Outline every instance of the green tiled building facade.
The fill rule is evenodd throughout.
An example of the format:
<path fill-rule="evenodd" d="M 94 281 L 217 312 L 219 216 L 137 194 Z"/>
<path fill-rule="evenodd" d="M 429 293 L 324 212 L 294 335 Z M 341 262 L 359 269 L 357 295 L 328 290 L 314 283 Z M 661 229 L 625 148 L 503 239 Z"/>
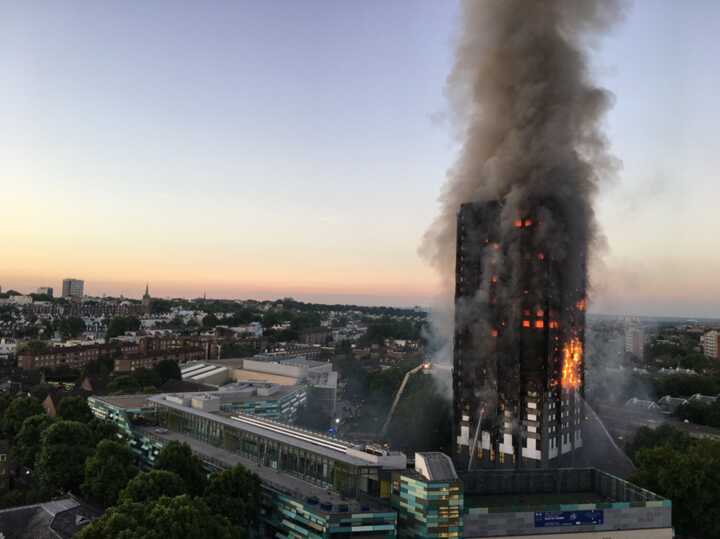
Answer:
<path fill-rule="evenodd" d="M 399 537 L 427 539 L 440 538 L 462 538 L 463 526 L 463 493 L 462 484 L 456 474 L 449 457 L 441 453 L 416 453 L 416 470 L 399 473 L 394 481 L 392 502 L 399 515 Z"/>

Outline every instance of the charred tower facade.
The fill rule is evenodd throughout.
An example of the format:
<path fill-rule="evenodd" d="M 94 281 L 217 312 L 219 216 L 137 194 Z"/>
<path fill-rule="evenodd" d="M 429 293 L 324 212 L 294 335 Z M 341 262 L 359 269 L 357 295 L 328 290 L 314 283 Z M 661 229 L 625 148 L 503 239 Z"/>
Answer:
<path fill-rule="evenodd" d="M 557 218 L 562 209 L 545 200 L 520 211 L 498 201 L 463 203 L 458 214 L 457 233 L 453 385 L 454 393 L 454 459 L 460 468 L 537 468 L 572 462 L 574 453 L 582 447 L 583 388 L 584 384 L 583 351 L 586 297 L 586 252 L 568 252 L 568 247 L 588 245 L 571 237 L 558 239 Z"/>

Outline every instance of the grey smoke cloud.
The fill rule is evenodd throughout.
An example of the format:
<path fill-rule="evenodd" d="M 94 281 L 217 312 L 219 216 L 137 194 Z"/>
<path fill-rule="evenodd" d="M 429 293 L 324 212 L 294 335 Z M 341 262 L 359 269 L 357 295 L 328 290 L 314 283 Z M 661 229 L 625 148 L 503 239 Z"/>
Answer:
<path fill-rule="evenodd" d="M 458 159 L 449 171 L 440 199 L 441 211 L 424 236 L 420 252 L 438 271 L 444 282 L 449 300 L 454 278 L 456 219 L 460 205 L 467 202 L 497 200 L 503 201 L 501 232 L 504 236 L 512 233 L 512 220 L 519 214 L 536 211 L 543 223 L 537 237 L 538 245 L 571 273 L 578 267 L 583 274 L 567 278 L 567 286 L 585 286 L 587 265 L 570 260 L 575 252 L 584 258 L 600 240 L 592 204 L 600 185 L 616 173 L 620 163 L 608 153 L 608 143 L 601 129 L 601 120 L 613 102 L 613 95 L 592 81 L 588 63 L 588 52 L 605 32 L 622 17 L 623 4 L 615 0 L 464 0 L 462 7 L 462 17 L 454 64 L 447 81 L 447 92 L 461 145 Z M 511 256 L 508 264 L 522 263 Z"/>

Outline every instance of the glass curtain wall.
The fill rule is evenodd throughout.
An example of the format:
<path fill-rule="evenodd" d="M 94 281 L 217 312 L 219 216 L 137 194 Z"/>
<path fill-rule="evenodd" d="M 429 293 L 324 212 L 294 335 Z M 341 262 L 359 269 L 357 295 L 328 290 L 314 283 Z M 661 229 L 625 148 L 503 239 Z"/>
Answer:
<path fill-rule="evenodd" d="M 332 487 L 347 496 L 355 496 L 358 491 L 377 496 L 378 474 L 377 468 L 351 465 L 326 456 L 248 432 L 205 417 L 172 408 L 161 407 L 158 411 L 158 419 L 161 426 L 240 455 L 261 465 L 287 473 L 323 487 Z"/>

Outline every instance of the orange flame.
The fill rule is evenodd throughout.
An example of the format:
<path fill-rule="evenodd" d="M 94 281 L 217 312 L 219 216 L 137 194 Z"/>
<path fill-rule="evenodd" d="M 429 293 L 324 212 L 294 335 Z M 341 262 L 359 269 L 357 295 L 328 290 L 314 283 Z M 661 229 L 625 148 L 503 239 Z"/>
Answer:
<path fill-rule="evenodd" d="M 562 379 L 562 385 L 563 389 L 579 389 L 580 385 L 580 371 L 582 363 L 583 350 L 580 340 L 576 338 L 573 338 L 564 345 L 563 350 Z"/>

